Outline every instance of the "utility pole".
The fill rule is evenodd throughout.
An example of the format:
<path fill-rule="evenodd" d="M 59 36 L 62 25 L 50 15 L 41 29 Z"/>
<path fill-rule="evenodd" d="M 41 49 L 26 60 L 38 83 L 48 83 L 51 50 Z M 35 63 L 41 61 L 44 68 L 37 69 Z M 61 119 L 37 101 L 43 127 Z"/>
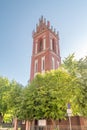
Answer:
<path fill-rule="evenodd" d="M 69 119 L 69 124 L 70 130 L 72 130 L 71 123 L 71 119 L 72 111 L 70 105 L 70 103 L 68 103 L 67 107 L 68 105 L 67 112 Z"/>

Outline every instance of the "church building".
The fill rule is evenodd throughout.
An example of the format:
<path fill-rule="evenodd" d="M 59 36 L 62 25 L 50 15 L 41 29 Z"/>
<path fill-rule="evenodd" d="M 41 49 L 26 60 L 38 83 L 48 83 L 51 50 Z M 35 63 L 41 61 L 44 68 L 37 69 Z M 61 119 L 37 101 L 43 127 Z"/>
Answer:
<path fill-rule="evenodd" d="M 34 30 L 32 34 L 33 40 L 33 47 L 32 52 L 31 63 L 30 78 L 30 82 L 31 82 L 37 73 L 43 73 L 47 71 L 49 71 L 53 69 L 57 69 L 61 63 L 60 51 L 59 44 L 59 35 L 57 31 L 56 33 L 56 31 L 51 25 L 50 27 L 50 23 L 51 22 L 47 21 L 46 20 L 43 16 L 39 19 L 39 23 L 36 26 L 35 32 Z"/>

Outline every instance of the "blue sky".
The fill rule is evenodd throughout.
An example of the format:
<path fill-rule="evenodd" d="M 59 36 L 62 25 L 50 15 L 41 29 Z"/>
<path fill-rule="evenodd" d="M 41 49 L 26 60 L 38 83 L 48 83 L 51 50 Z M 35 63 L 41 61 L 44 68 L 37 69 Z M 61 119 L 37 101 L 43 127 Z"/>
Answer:
<path fill-rule="evenodd" d="M 39 18 L 43 15 L 46 19 L 50 21 L 51 25 L 58 31 L 59 31 L 60 41 L 60 51 L 62 60 L 70 54 L 75 53 L 76 58 L 80 58 L 85 56 L 86 54 L 87 56 L 87 0 L 0 0 L 0 76 L 4 76 L 6 77 L 10 80 L 14 79 L 18 82 L 24 85 L 26 85 L 28 80 L 30 76 L 31 54 L 32 56 L 32 40 L 33 42 L 32 36 L 32 32 L 38 22 Z"/>

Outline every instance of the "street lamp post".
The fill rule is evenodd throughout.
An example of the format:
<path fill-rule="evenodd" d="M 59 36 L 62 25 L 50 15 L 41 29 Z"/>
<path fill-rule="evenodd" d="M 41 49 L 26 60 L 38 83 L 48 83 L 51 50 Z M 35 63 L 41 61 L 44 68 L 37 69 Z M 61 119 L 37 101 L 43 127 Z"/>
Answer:
<path fill-rule="evenodd" d="M 68 113 L 69 120 L 69 124 L 70 130 L 72 130 L 71 123 L 71 119 L 72 111 L 70 107 L 70 104 L 68 104 L 67 115 Z"/>

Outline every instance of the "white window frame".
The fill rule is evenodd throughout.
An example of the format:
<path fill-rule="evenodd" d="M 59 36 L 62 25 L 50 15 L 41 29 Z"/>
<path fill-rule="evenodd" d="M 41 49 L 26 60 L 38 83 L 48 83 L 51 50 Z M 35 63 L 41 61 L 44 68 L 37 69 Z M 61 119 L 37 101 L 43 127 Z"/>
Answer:
<path fill-rule="evenodd" d="M 38 71 L 38 60 L 35 60 L 34 69 L 34 73 L 35 75 Z"/>
<path fill-rule="evenodd" d="M 52 59 L 52 69 L 55 69 L 55 60 L 53 56 Z"/>
<path fill-rule="evenodd" d="M 41 72 L 45 72 L 45 56 L 41 58 Z"/>
<path fill-rule="evenodd" d="M 43 50 L 47 49 L 46 48 L 46 38 L 44 38 L 43 41 Z"/>

